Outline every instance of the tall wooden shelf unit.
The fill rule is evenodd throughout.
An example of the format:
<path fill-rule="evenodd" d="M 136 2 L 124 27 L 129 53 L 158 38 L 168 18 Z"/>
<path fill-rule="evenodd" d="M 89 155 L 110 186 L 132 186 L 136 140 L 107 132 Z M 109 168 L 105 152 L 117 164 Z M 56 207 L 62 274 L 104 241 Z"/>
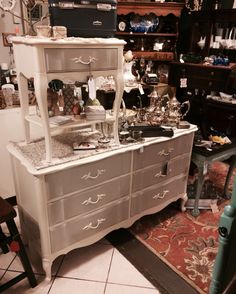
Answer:
<path fill-rule="evenodd" d="M 176 43 L 178 36 L 178 21 L 180 17 L 184 4 L 182 3 L 172 2 L 160 3 L 139 1 L 133 2 L 128 2 L 118 1 L 117 16 L 118 14 L 118 23 L 119 21 L 119 17 L 123 16 L 126 17 L 129 13 L 134 13 L 140 16 L 148 15 L 153 12 L 157 17 L 162 17 L 164 18 L 171 14 L 176 17 L 175 31 L 170 33 L 164 32 L 159 31 L 157 27 L 157 32 L 144 33 L 125 31 L 119 31 L 119 27 L 116 34 L 117 38 L 122 38 L 128 41 L 130 38 L 134 39 L 134 42 L 138 41 L 138 39 L 143 38 L 145 43 L 149 42 L 154 44 L 155 40 L 159 38 L 166 39 L 174 40 Z M 175 59 L 175 45 L 173 50 L 170 52 L 159 51 L 149 50 L 132 50 L 135 57 L 140 58 L 142 57 L 146 59 L 159 61 L 169 61 Z M 127 46 L 125 46 L 126 51 Z"/>
<path fill-rule="evenodd" d="M 236 48 L 232 48 L 228 49 L 220 45 L 219 48 L 214 48 L 212 43 L 211 38 L 219 35 L 219 28 L 221 32 L 220 33 L 223 40 L 229 38 L 230 31 L 234 28 L 236 20 L 236 9 L 219 9 L 217 10 L 208 10 L 194 11 L 184 14 L 183 21 L 187 23 L 188 27 L 185 34 L 185 50 L 191 52 L 201 55 L 204 57 L 214 54 L 218 54 L 220 53 L 229 56 L 231 62 L 236 62 L 235 53 Z M 197 44 L 201 37 L 205 39 L 205 46 L 201 49 Z M 233 33 L 231 37 L 233 40 Z"/>

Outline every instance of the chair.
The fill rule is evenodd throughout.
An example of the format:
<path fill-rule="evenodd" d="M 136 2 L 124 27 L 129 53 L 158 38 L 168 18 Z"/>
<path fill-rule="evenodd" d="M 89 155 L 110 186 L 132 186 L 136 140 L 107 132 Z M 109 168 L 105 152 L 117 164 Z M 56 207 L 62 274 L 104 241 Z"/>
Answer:
<path fill-rule="evenodd" d="M 218 251 L 215 260 L 212 274 L 212 278 L 209 290 L 209 294 L 235 294 L 236 292 L 236 237 L 235 233 L 236 229 L 236 176 L 234 179 L 234 184 L 230 204 L 225 206 L 224 211 L 221 215 L 218 227 L 219 235 L 219 242 Z"/>
<path fill-rule="evenodd" d="M 23 243 L 22 241 L 16 225 L 14 219 L 17 215 L 15 209 L 4 199 L 0 196 L 0 247 L 3 254 L 7 254 L 10 251 L 16 252 L 19 256 L 23 267 L 24 268 L 24 272 L 18 275 L 14 278 L 8 281 L 2 285 L 0 285 L 0 292 L 2 292 L 20 281 L 25 278 L 28 278 L 29 283 L 32 288 L 36 286 L 37 282 L 34 274 Z M 3 231 L 1 225 L 6 223 L 10 235 L 6 235 Z"/>

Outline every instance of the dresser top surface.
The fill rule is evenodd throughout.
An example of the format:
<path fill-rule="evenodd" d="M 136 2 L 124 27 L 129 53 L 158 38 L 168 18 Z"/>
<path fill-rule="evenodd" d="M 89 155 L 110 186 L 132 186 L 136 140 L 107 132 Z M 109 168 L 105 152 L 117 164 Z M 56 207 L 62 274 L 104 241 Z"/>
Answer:
<path fill-rule="evenodd" d="M 74 155 L 74 157 L 69 160 L 65 162 L 61 161 L 59 158 L 55 158 L 49 163 L 44 162 L 45 166 L 35 167 L 31 159 L 26 156 L 22 150 L 22 147 L 27 149 L 27 153 L 31 154 L 26 144 L 21 142 L 17 143 L 10 143 L 7 147 L 8 151 L 15 157 L 19 159 L 22 164 L 25 165 L 28 170 L 31 174 L 39 176 L 65 169 L 74 167 L 80 165 L 89 163 L 122 153 L 137 150 L 156 143 L 167 142 L 176 138 L 182 136 L 195 132 L 198 128 L 194 125 L 190 125 L 190 128 L 186 129 L 174 129 L 174 136 L 170 138 L 168 137 L 153 137 L 147 138 L 142 142 L 135 143 L 126 145 L 122 145 L 114 147 L 100 153 L 95 151 L 93 154 L 83 157 L 79 155 Z"/>
<path fill-rule="evenodd" d="M 127 43 L 123 40 L 122 40 L 115 38 L 88 38 L 74 37 L 60 38 L 62 39 L 51 38 L 32 36 L 22 36 L 18 37 L 12 37 L 12 40 L 13 44 L 37 45 L 60 45 L 58 46 L 65 45 L 116 45 L 122 45 L 122 46 Z"/>

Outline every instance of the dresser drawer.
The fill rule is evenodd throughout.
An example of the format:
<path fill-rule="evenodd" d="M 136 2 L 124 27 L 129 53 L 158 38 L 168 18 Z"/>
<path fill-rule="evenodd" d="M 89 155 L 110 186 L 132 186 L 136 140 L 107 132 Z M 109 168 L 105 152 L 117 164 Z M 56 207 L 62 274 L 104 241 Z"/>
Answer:
<path fill-rule="evenodd" d="M 45 54 L 46 72 L 64 72 L 85 71 L 92 70 L 90 71 L 107 70 L 112 70 L 117 69 L 118 53 L 118 49 L 116 48 L 107 49 L 101 48 L 81 48 L 77 49 L 73 48 L 58 49 L 54 48 L 53 49 L 45 49 Z"/>
<path fill-rule="evenodd" d="M 54 199 L 54 198 L 62 196 L 69 193 L 73 193 L 81 190 L 87 188 L 100 184 L 105 181 L 121 175 L 124 175 L 130 172 L 130 166 L 131 154 L 128 152 L 122 154 L 110 157 L 93 162 L 82 165 L 69 169 L 51 174 L 47 175 L 45 178 L 45 180 L 48 192 L 48 200 Z"/>
<path fill-rule="evenodd" d="M 161 162 L 165 162 L 179 155 L 191 152 L 192 148 L 193 134 L 188 134 L 183 136 L 179 137 L 160 143 L 156 143 L 139 150 L 134 151 L 134 170 L 141 169 L 147 166 L 156 164 L 157 163 Z"/>
<path fill-rule="evenodd" d="M 133 216 L 142 212 L 148 209 L 150 209 L 156 207 L 161 204 L 167 202 L 171 202 L 171 199 L 176 197 L 181 194 L 186 192 L 186 176 L 183 177 L 170 182 L 163 185 L 159 185 L 153 186 L 150 188 L 145 189 L 142 191 L 136 193 L 132 196 L 131 205 L 131 216 Z"/>
<path fill-rule="evenodd" d="M 180 156 L 176 158 L 169 161 L 165 161 L 162 163 L 145 168 L 136 172 L 134 172 L 133 178 L 132 189 L 132 193 L 143 189 L 144 188 L 157 184 L 174 177 L 175 176 L 182 174 L 188 175 L 190 159 L 190 155 L 186 155 L 184 156 Z"/>
<path fill-rule="evenodd" d="M 111 205 L 105 209 L 101 209 L 91 214 L 81 217 L 75 219 L 54 227 L 50 229 L 51 249 L 52 253 L 67 247 L 75 243 L 92 236 L 112 226 L 128 219 L 129 215 L 129 198 L 126 198 L 119 201 L 114 205 Z"/>
<path fill-rule="evenodd" d="M 98 186 L 95 188 L 87 190 L 83 192 L 78 192 L 73 195 L 48 204 L 49 224 L 54 225 L 61 222 L 78 215 L 90 212 L 103 206 L 106 204 L 115 200 L 129 195 L 130 183 L 130 176 L 124 176 L 114 180 L 113 180 Z"/>

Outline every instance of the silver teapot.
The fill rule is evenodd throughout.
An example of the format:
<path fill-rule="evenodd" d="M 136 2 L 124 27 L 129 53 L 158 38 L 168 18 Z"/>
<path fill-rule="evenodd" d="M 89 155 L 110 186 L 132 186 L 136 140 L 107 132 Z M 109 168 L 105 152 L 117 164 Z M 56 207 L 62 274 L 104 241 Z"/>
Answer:
<path fill-rule="evenodd" d="M 169 125 L 170 126 L 174 126 L 178 127 L 179 123 L 186 115 L 189 112 L 190 108 L 190 102 L 188 101 L 181 103 L 177 100 L 175 96 L 174 97 L 170 99 L 167 103 L 167 105 L 165 113 L 165 124 Z M 182 109 L 185 107 L 186 107 L 185 111 L 183 113 Z"/>
<path fill-rule="evenodd" d="M 153 90 L 151 94 L 149 95 L 150 99 L 150 105 L 147 109 L 147 118 L 148 122 L 152 125 L 161 125 L 163 121 L 164 116 L 164 112 L 162 108 L 162 97 L 157 94 L 156 90 Z"/>

